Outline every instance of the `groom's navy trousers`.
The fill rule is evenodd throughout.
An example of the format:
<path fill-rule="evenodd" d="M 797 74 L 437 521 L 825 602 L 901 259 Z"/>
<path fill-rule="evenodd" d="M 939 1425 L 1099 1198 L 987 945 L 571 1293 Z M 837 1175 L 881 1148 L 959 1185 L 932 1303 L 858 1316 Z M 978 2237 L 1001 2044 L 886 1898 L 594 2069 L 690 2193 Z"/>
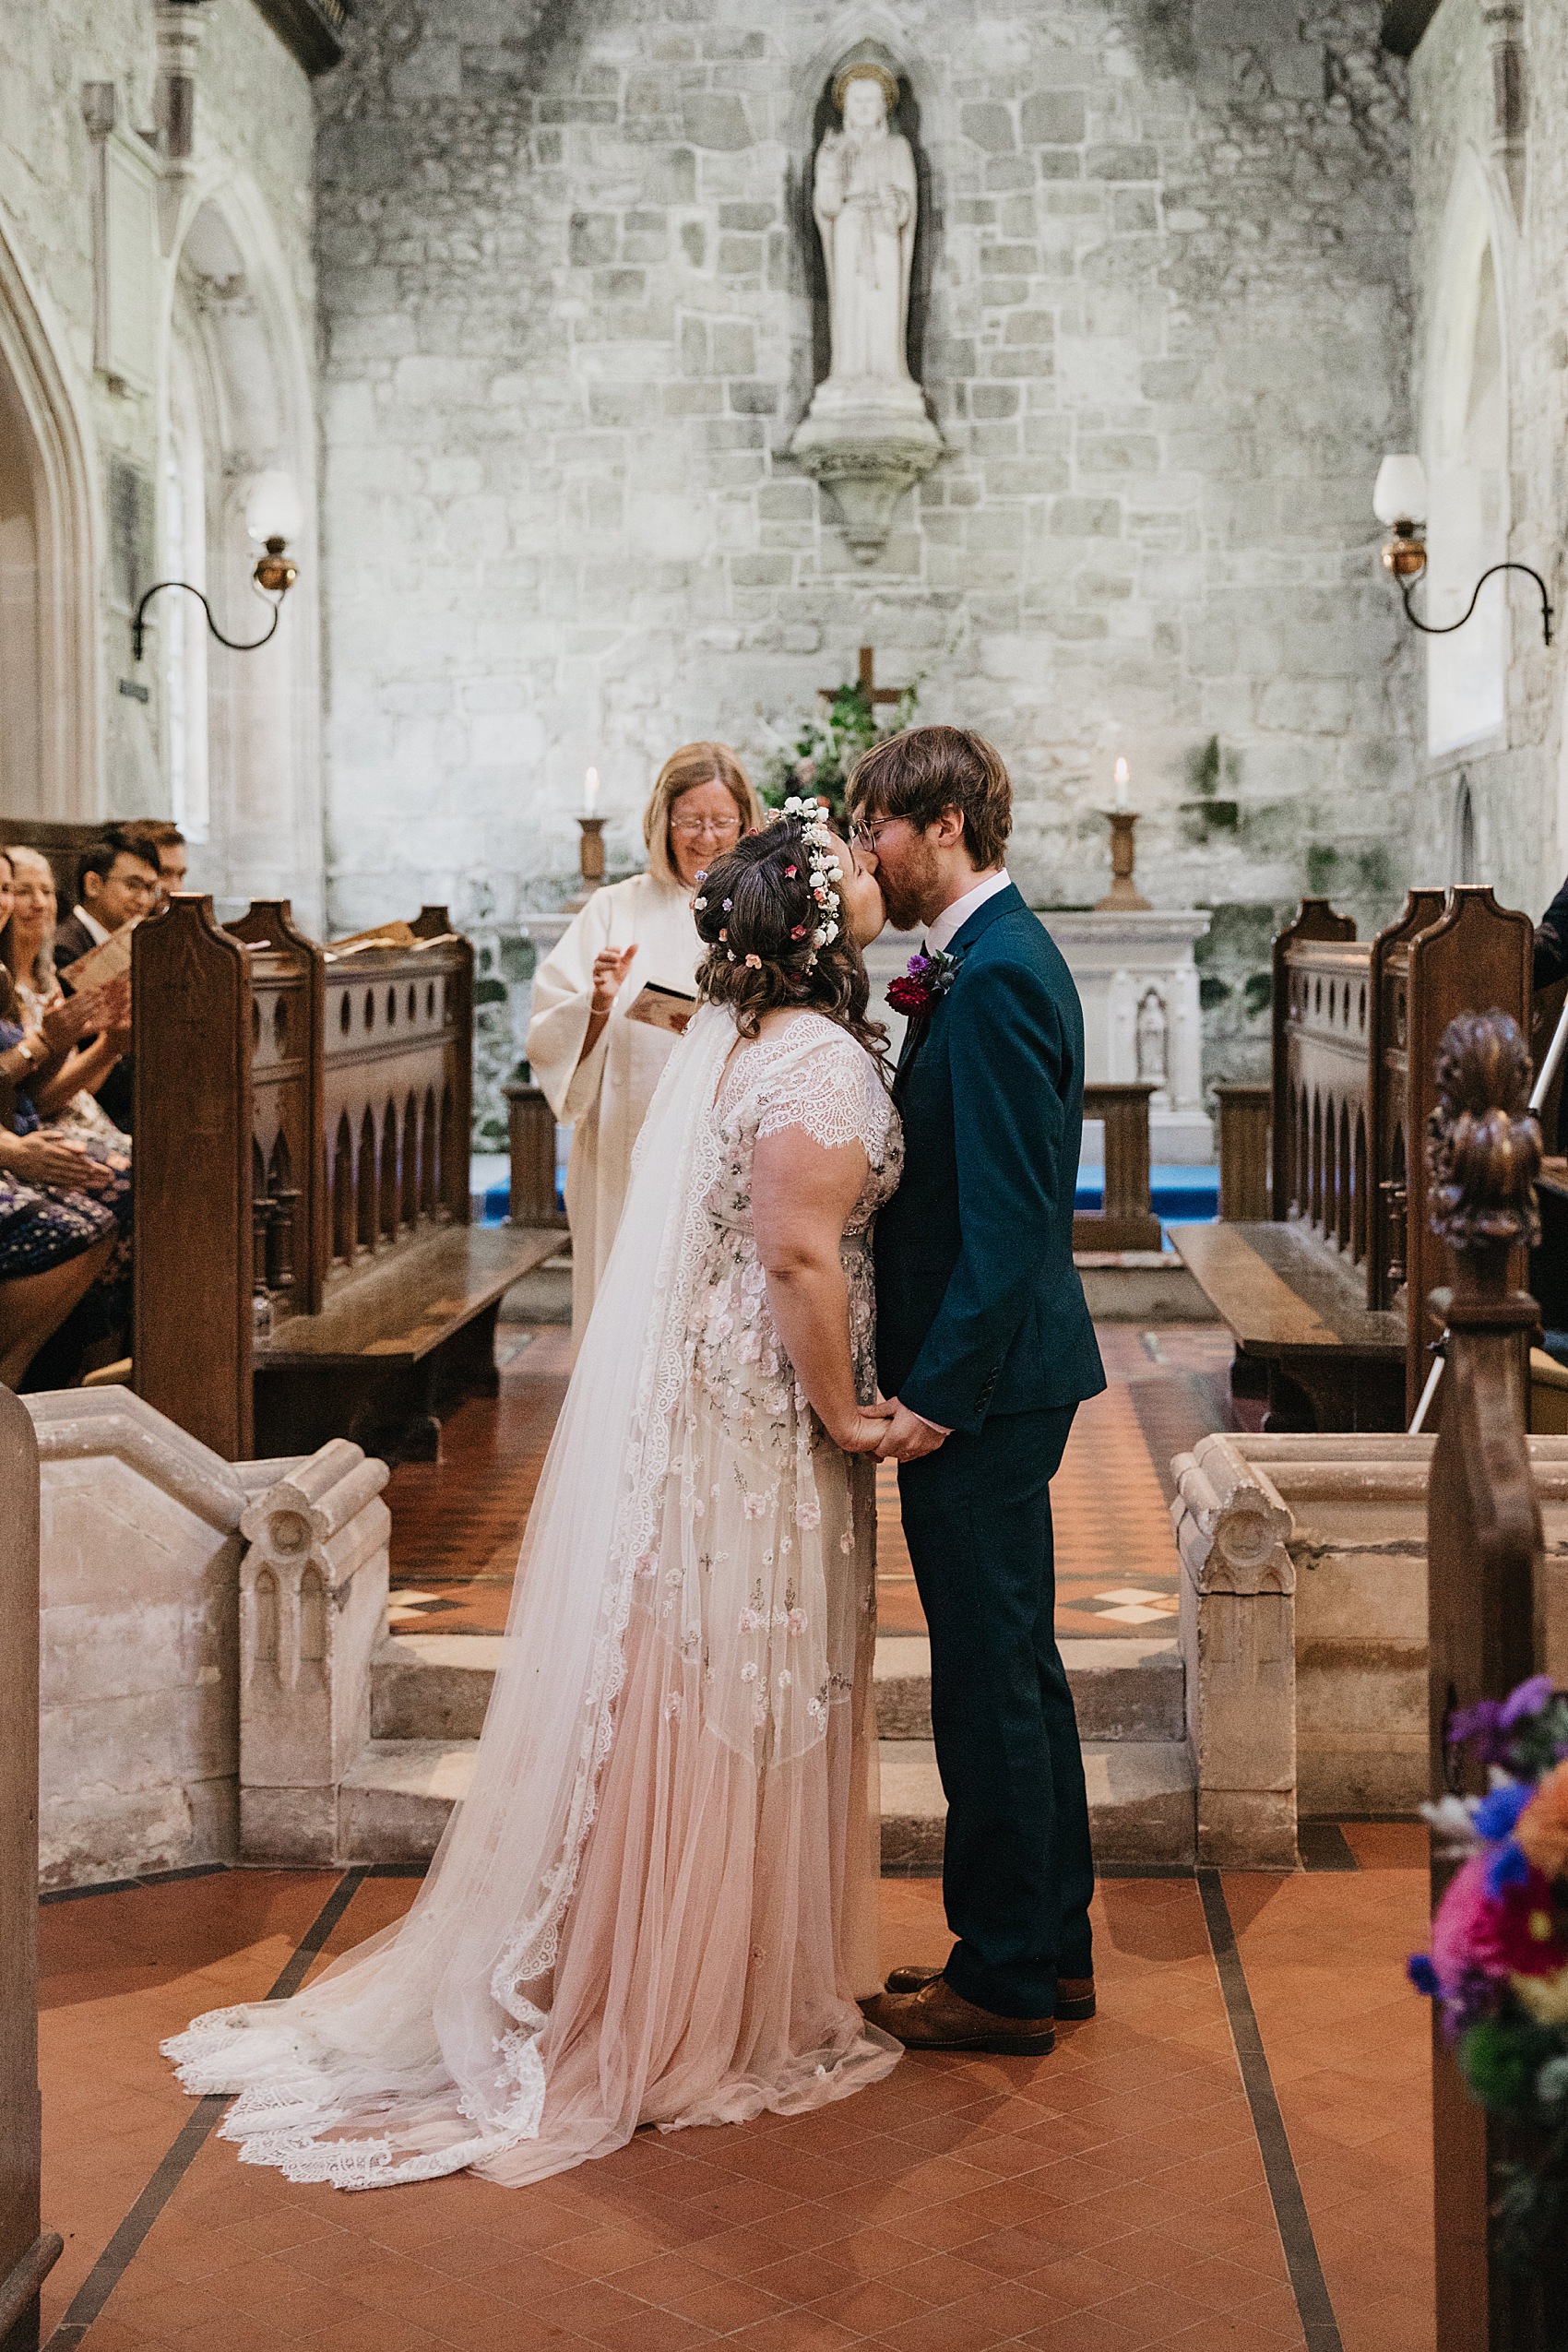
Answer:
<path fill-rule="evenodd" d="M 899 1469 L 904 1526 L 931 1637 L 932 1733 L 948 1804 L 944 1894 L 956 1944 L 944 1973 L 959 1994 L 996 2014 L 1037 2018 L 1053 2011 L 1056 1978 L 1089 1975 L 1091 1862 L 1083 1769 L 1073 1704 L 1053 1633 L 1054 1579 L 1050 1491 L 1077 1403 L 1105 1386 L 1097 1344 L 1072 1255 L 1072 1220 L 1082 1125 L 1083 1033 L 1077 993 L 1059 950 L 1011 885 L 984 902 L 953 939 L 953 984 L 907 1039 L 894 1090 L 904 1123 L 905 1173 L 875 1231 L 879 1376 L 883 1393 L 953 1432 L 936 1451 Z"/>

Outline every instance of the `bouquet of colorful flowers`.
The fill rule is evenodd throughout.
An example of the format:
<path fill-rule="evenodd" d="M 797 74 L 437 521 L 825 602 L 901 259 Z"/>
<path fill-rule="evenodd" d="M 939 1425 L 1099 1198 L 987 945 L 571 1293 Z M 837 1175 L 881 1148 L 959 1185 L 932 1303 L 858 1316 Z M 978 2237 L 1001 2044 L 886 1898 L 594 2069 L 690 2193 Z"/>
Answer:
<path fill-rule="evenodd" d="M 1568 2208 L 1568 1698 L 1544 1673 L 1522 1683 L 1503 1701 L 1484 1701 L 1454 1716 L 1449 1744 L 1472 1743 L 1488 1767 L 1491 1786 L 1482 1799 L 1446 1798 L 1423 1809 L 1449 1855 L 1463 1858 L 1436 1910 L 1430 1954 L 1412 1956 L 1408 1973 L 1417 1989 L 1439 2002 L 1444 2029 L 1471 2095 L 1491 2113 L 1517 2128 L 1518 2144 L 1530 2152 L 1501 2168 L 1502 2191 L 1496 2208 L 1500 2251 L 1518 2267 L 1531 2268 L 1549 2241 L 1559 2240 Z"/>
<path fill-rule="evenodd" d="M 845 817 L 845 790 L 849 775 L 860 754 L 885 735 L 907 729 L 914 719 L 921 677 L 902 691 L 897 705 L 874 707 L 859 681 L 843 683 L 832 695 L 826 714 L 805 717 L 792 741 L 782 740 L 772 728 L 774 746 L 768 756 L 760 790 L 765 803 L 780 808 L 788 797 L 808 792 L 827 802 L 831 822 L 841 826 Z"/>

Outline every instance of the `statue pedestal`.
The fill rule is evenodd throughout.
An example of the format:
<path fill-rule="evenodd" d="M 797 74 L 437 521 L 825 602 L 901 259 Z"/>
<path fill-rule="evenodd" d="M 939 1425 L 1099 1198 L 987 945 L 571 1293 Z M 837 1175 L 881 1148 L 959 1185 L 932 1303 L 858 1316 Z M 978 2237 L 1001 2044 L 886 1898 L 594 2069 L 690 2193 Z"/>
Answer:
<path fill-rule="evenodd" d="M 819 387 L 791 443 L 790 455 L 831 496 L 856 562 L 871 564 L 885 546 L 898 499 L 931 470 L 943 452 L 942 438 L 927 415 L 918 386 L 866 378 L 843 386 L 829 377 Z"/>
<path fill-rule="evenodd" d="M 1213 1126 L 1203 1102 L 1200 1010 L 1194 945 L 1210 928 L 1206 910 L 1118 909 L 1048 913 L 1040 917 L 1071 969 L 1084 1006 L 1087 1082 L 1156 1084 L 1150 1111 L 1150 1158 L 1157 1164 L 1207 1165 L 1214 1161 Z M 921 944 L 917 934 L 885 932 L 867 953 L 874 1016 L 885 1022 L 897 1041 L 904 1024 L 885 1004 L 885 989 Z M 1085 1157 L 1093 1162 L 1099 1147 L 1091 1131 Z"/>

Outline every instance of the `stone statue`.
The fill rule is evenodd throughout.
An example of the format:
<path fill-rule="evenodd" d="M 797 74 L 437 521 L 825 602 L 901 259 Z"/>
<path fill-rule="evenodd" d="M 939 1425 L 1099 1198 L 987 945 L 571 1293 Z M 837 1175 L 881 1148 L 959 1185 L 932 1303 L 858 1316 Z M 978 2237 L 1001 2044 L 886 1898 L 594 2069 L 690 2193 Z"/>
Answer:
<path fill-rule="evenodd" d="M 906 331 L 918 201 L 914 160 L 908 139 L 889 128 L 888 115 L 897 98 L 897 85 L 885 68 L 869 64 L 847 67 L 835 81 L 834 96 L 842 113 L 843 129 L 827 131 L 817 152 L 812 207 L 825 255 L 829 294 L 832 361 L 828 383 L 844 397 L 863 400 L 881 386 L 914 389 L 906 361 Z"/>
<path fill-rule="evenodd" d="M 889 115 L 898 98 L 897 78 L 886 65 L 862 54 L 847 61 L 833 79 L 833 97 L 844 127 L 827 131 L 817 152 L 813 181 L 813 214 L 824 253 L 829 297 L 831 363 L 791 444 L 791 455 L 831 493 L 856 559 L 870 563 L 885 544 L 897 499 L 935 463 L 943 445 L 906 360 L 909 303 L 920 200 L 910 142 L 890 127 Z"/>
<path fill-rule="evenodd" d="M 1138 1081 L 1164 1089 L 1168 1079 L 1167 1052 L 1168 1022 L 1164 1005 L 1157 991 L 1151 988 L 1146 990 L 1139 1004 L 1135 1026 L 1135 1045 Z M 1162 1101 L 1155 1107 L 1165 1108 Z"/>

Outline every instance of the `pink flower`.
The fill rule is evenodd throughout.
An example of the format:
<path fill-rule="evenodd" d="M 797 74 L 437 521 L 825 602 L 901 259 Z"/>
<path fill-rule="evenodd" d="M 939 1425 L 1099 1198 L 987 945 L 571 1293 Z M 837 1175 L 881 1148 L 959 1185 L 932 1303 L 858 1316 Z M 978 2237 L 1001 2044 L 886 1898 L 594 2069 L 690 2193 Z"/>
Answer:
<path fill-rule="evenodd" d="M 793 1607 L 789 1610 L 786 1621 L 787 1628 L 790 1634 L 797 1637 L 806 1631 L 809 1621 L 807 1613 L 803 1609 Z"/>
<path fill-rule="evenodd" d="M 1507 1887 L 1496 1898 L 1486 1892 L 1485 1876 L 1489 1857 L 1478 1854 L 1461 1867 L 1443 1897 L 1432 1926 L 1431 1961 L 1439 1982 L 1445 1991 L 1458 1987 L 1473 1972 L 1497 1980 L 1515 1975 L 1551 1976 L 1568 1965 L 1568 1954 L 1558 1936 L 1552 1913 L 1550 1884 L 1534 1868 L 1523 1884 Z"/>
<path fill-rule="evenodd" d="M 767 1515 L 769 1505 L 767 1496 L 748 1491 L 743 1500 L 743 1516 L 750 1520 L 757 1520 Z"/>

